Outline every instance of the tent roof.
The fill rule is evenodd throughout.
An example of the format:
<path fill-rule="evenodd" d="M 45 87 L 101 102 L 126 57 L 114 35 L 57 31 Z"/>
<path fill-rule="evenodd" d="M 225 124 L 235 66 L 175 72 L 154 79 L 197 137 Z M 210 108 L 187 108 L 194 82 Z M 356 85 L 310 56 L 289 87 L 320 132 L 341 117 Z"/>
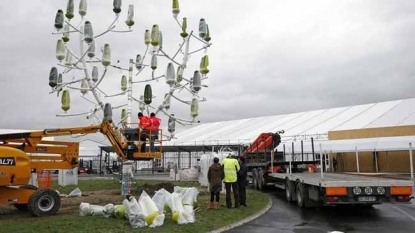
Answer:
<path fill-rule="evenodd" d="M 221 145 L 250 144 L 260 133 L 267 132 L 276 132 L 282 130 L 286 131 L 282 136 L 282 140 L 288 142 L 296 140 L 309 138 L 312 136 L 316 139 L 327 139 L 327 135 L 329 131 L 397 126 L 410 125 L 415 125 L 415 98 L 407 99 L 360 105 L 302 112 L 269 116 L 208 123 L 201 124 L 185 131 L 177 133 L 176 138 L 169 142 L 163 144 L 167 146 L 182 145 Z"/>

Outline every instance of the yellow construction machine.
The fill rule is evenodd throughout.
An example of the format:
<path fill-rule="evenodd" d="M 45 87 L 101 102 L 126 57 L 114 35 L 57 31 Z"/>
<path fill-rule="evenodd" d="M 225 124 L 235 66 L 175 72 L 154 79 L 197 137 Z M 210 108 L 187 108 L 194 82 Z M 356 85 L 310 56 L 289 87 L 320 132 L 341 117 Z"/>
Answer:
<path fill-rule="evenodd" d="M 54 214 L 60 209 L 60 197 L 58 193 L 51 189 L 39 189 L 35 186 L 29 185 L 31 174 L 35 172 L 39 173 L 49 169 L 71 169 L 78 166 L 79 154 L 79 142 L 63 142 L 51 140 L 46 140 L 46 137 L 51 137 L 88 134 L 99 132 L 103 133 L 108 139 L 118 155 L 124 160 L 150 160 L 156 158 L 161 158 L 162 146 L 161 132 L 159 132 L 160 139 L 156 140 L 159 150 L 146 152 L 141 150 L 140 143 L 147 139 L 152 140 L 151 134 L 144 137 L 141 135 L 147 132 L 137 129 L 126 128 L 119 130 L 115 129 L 109 121 L 104 121 L 102 124 L 85 127 L 69 128 L 47 129 L 39 131 L 4 134 L 0 135 L 0 205 L 13 205 L 20 210 L 29 210 L 34 216 L 49 216 Z"/>

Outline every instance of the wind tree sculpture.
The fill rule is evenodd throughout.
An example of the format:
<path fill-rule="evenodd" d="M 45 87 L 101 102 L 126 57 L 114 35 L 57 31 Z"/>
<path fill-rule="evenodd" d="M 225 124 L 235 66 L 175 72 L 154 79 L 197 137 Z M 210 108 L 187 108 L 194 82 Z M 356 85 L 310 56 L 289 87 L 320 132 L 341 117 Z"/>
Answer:
<path fill-rule="evenodd" d="M 95 121 L 100 122 L 99 112 L 103 112 L 105 116 L 112 116 L 113 111 L 120 111 L 120 121 L 112 121 L 113 127 L 125 126 L 131 123 L 132 107 L 138 105 L 139 111 L 161 113 L 165 114 L 168 118 L 168 139 L 174 136 L 176 122 L 183 125 L 189 125 L 197 122 L 199 103 L 207 100 L 200 95 L 201 88 L 207 86 L 209 60 L 207 50 L 212 44 L 208 25 L 203 18 L 199 20 L 198 36 L 192 31 L 188 32 L 187 25 L 187 18 L 178 19 L 180 11 L 178 0 L 173 0 L 172 8 L 173 17 L 179 26 L 181 32 L 176 34 L 181 37 L 177 51 L 173 55 L 169 55 L 163 47 L 163 35 L 158 24 L 154 24 L 151 29 L 144 32 L 144 53 L 135 55 L 135 59 L 129 59 L 129 67 L 121 67 L 118 63 L 114 64 L 112 57 L 113 53 L 110 44 L 100 42 L 101 37 L 108 33 L 118 33 L 133 32 L 132 28 L 135 24 L 134 17 L 134 5 L 129 5 L 125 22 L 126 28 L 121 30 L 115 30 L 121 17 L 122 10 L 122 0 L 113 0 L 113 11 L 116 17 L 104 32 L 94 33 L 92 21 L 87 18 L 88 6 L 87 0 L 80 0 L 78 12 L 80 19 L 75 25 L 75 4 L 73 0 L 68 0 L 66 12 L 59 8 L 56 14 L 54 26 L 56 30 L 51 34 L 61 37 L 57 40 L 56 51 L 57 65 L 51 68 L 49 76 L 49 84 L 52 89 L 51 93 L 61 94 L 61 108 L 66 113 L 55 115 L 59 117 L 85 116 Z M 113 95 L 108 95 L 100 88 L 109 69 L 118 69 L 121 73 L 120 78 L 121 92 Z M 87 111 L 78 113 L 69 113 L 71 100 L 70 95 L 73 90 L 81 91 L 81 97 L 76 100 L 88 102 L 92 107 Z M 172 101 L 190 106 L 190 117 L 184 117 L 176 114 L 172 114 L 170 108 Z M 189 74 L 187 73 L 189 56 L 200 52 L 204 54 L 201 56 L 200 67 Z M 152 83 L 163 84 L 162 78 L 168 86 L 168 91 L 160 96 L 159 104 L 155 104 L 156 96 L 153 96 Z M 127 96 L 119 106 L 112 106 L 109 99 L 121 96 Z M 167 59 L 168 64 L 164 74 L 160 74 L 159 59 Z M 75 38 L 78 33 L 79 42 L 78 55 L 71 47 Z M 190 41 L 196 41 L 198 45 L 194 51 L 189 51 Z M 141 92 L 133 91 L 136 84 L 141 84 Z M 75 78 L 74 74 L 82 74 L 80 78 Z M 92 94 L 93 99 L 87 99 L 88 94 Z M 139 77 L 145 76 L 147 70 L 147 78 L 137 79 Z M 183 93 L 190 93 L 185 98 L 183 98 Z M 102 50 L 97 52 L 97 48 Z"/>

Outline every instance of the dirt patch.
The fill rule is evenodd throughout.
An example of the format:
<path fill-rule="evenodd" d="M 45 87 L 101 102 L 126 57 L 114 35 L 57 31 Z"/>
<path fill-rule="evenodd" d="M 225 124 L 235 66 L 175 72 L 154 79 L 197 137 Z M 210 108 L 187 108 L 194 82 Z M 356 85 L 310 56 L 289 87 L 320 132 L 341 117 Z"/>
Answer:
<path fill-rule="evenodd" d="M 62 213 L 70 211 L 74 209 L 79 208 L 79 205 L 83 202 L 84 202 L 96 205 L 118 204 L 121 204 L 125 197 L 121 195 L 121 194 L 120 190 L 102 190 L 104 191 L 100 191 L 82 192 L 83 196 L 79 197 L 62 197 L 61 202 L 61 207 L 60 212 Z"/>
<path fill-rule="evenodd" d="M 167 191 L 171 193 L 174 191 L 174 183 L 164 182 L 162 183 L 154 184 L 150 184 L 146 183 L 135 188 L 133 192 L 133 194 L 141 194 L 143 190 L 144 191 L 151 196 L 157 191 L 163 188 Z"/>
<path fill-rule="evenodd" d="M 118 204 L 122 204 L 122 201 L 126 198 L 121 195 L 121 191 L 118 189 L 116 190 L 90 191 L 82 192 L 83 196 L 79 197 L 61 197 L 61 206 L 58 215 L 72 213 L 78 210 L 80 203 L 84 202 L 96 205 Z M 26 212 L 22 212 L 18 210 L 12 205 L 0 205 L 0 219 L 19 218 L 32 217 Z"/>
<path fill-rule="evenodd" d="M 58 213 L 59 215 L 62 214 L 72 213 L 78 209 L 80 204 L 84 202 L 96 205 L 119 204 L 121 204 L 125 197 L 121 195 L 121 191 L 118 189 L 113 190 L 91 191 L 82 192 L 83 196 L 79 197 L 61 197 L 61 207 Z M 170 192 L 174 192 L 174 184 L 167 182 L 155 184 L 150 184 L 146 183 L 143 185 L 133 187 L 133 195 L 138 198 L 142 191 L 146 191 L 151 197 L 157 191 L 163 188 Z M 14 206 L 0 205 L 0 214 L 1 218 L 11 215 L 15 217 L 25 217 L 21 216 L 21 212 L 17 210 Z"/>
<path fill-rule="evenodd" d="M 0 205 L 0 216 L 9 214 L 14 213 L 19 211 L 13 206 L 9 205 Z"/>

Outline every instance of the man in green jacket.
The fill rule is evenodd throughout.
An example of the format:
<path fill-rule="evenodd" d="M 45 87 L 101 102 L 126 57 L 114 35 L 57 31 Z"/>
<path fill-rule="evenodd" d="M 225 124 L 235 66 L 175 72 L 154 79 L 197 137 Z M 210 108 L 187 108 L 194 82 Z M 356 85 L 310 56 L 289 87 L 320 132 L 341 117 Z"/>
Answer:
<path fill-rule="evenodd" d="M 237 173 L 240 169 L 240 166 L 238 161 L 235 159 L 231 153 L 222 162 L 224 170 L 224 180 L 226 192 L 226 204 L 228 208 L 232 208 L 231 192 L 231 188 L 234 194 L 235 208 L 240 208 L 239 192 L 237 180 Z"/>

